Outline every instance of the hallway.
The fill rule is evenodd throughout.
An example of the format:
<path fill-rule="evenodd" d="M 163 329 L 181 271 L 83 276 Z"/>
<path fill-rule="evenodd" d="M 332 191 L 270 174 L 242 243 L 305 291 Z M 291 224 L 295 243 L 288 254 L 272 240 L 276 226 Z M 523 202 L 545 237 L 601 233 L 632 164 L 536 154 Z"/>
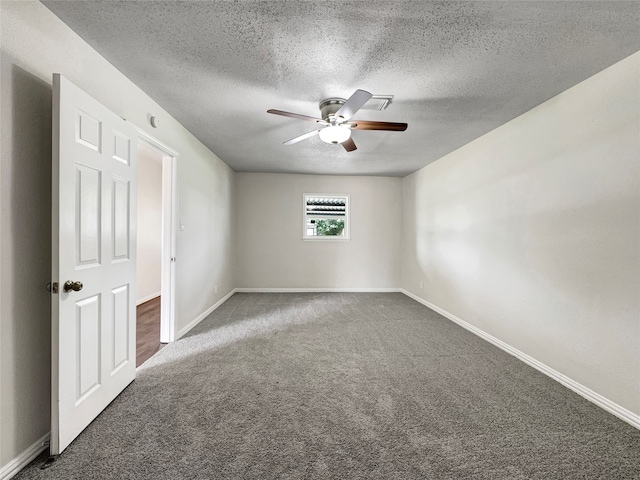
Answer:
<path fill-rule="evenodd" d="M 162 348 L 166 345 L 160 343 L 160 323 L 161 297 L 159 296 L 137 306 L 136 347 L 136 367 L 140 366 Z"/>

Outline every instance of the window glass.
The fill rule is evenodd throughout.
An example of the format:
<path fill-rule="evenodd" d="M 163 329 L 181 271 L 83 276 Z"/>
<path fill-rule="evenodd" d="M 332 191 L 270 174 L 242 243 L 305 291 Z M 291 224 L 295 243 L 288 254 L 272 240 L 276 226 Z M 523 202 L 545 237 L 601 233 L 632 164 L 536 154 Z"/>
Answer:
<path fill-rule="evenodd" d="M 349 195 L 310 194 L 304 194 L 304 239 L 349 239 L 348 220 L 349 208 Z"/>

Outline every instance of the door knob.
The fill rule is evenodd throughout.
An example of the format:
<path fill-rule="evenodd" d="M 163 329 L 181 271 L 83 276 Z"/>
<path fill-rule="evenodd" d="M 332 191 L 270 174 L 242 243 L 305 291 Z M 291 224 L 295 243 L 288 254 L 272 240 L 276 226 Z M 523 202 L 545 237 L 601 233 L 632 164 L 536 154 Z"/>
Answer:
<path fill-rule="evenodd" d="M 78 291 L 82 290 L 83 286 L 83 284 L 79 281 L 74 282 L 72 281 L 66 281 L 63 288 L 65 292 L 68 292 L 72 290 L 74 291 Z"/>

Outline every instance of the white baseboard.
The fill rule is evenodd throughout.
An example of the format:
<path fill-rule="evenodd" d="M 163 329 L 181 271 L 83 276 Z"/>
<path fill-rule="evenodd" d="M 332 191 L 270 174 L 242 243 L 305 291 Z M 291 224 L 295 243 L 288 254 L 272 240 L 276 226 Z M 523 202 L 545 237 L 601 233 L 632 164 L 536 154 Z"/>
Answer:
<path fill-rule="evenodd" d="M 243 287 L 241 288 L 236 288 L 235 291 L 241 293 L 388 293 L 399 292 L 402 290 L 398 288 L 247 288 Z"/>
<path fill-rule="evenodd" d="M 137 299 L 136 306 L 142 305 L 141 304 L 154 299 L 160 296 L 161 296 L 161 291 L 159 291 L 157 292 L 152 294 L 144 297 L 138 300 Z"/>
<path fill-rule="evenodd" d="M 21 470 L 25 467 L 43 451 L 48 447 L 50 438 L 50 433 L 47 433 L 14 459 L 0 469 L 0 480 L 8 480 L 12 478 Z"/>
<path fill-rule="evenodd" d="M 581 384 L 504 342 L 465 321 L 445 310 L 404 289 L 399 289 L 402 293 L 433 310 L 471 332 L 515 357 L 558 382 L 593 403 L 638 429 L 640 429 L 640 415 L 634 413 Z"/>
<path fill-rule="evenodd" d="M 175 340 L 178 340 L 198 324 L 212 312 L 215 310 L 233 295 L 238 289 L 234 289 L 209 308 L 199 315 L 187 325 L 178 331 Z"/>

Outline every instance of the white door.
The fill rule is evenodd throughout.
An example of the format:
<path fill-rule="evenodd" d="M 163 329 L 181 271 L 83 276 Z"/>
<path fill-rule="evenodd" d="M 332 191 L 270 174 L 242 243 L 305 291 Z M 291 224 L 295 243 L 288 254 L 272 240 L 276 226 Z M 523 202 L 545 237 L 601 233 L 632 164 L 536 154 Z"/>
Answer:
<path fill-rule="evenodd" d="M 59 74 L 53 74 L 53 178 L 52 233 L 53 241 L 52 264 L 53 281 L 58 283 L 57 294 L 52 294 L 52 409 L 51 454 L 60 454 L 73 440 L 135 377 L 136 351 L 135 311 L 136 239 L 136 174 L 137 132 L 134 127 L 110 111 Z"/>

